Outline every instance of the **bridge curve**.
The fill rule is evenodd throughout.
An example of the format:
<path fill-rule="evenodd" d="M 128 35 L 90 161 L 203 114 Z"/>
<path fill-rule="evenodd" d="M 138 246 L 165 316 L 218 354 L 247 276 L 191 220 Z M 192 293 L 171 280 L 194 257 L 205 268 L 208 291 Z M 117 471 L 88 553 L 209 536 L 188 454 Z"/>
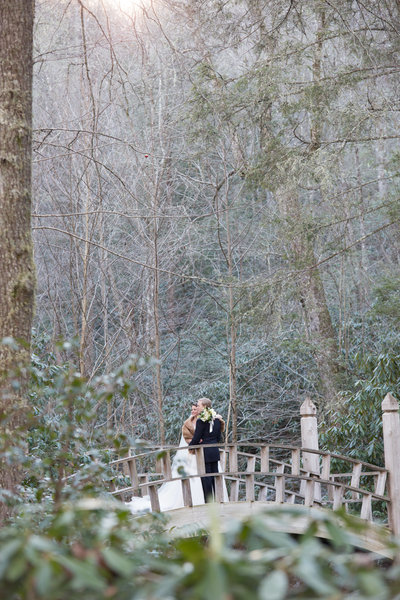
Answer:
<path fill-rule="evenodd" d="M 261 510 L 277 511 L 277 507 L 290 506 L 299 512 L 299 523 L 306 523 L 312 509 L 343 509 L 371 525 L 369 542 L 365 541 L 365 546 L 378 551 L 378 529 L 389 532 L 391 500 L 388 489 L 388 473 L 387 469 L 349 457 L 313 449 L 275 444 L 220 444 L 221 472 L 215 474 L 216 499 L 222 519 L 254 514 Z M 191 523 L 196 529 L 201 529 L 207 514 L 207 505 L 193 506 L 190 481 L 206 473 L 203 452 L 204 445 L 193 447 L 196 454 L 198 475 L 190 475 L 183 473 L 177 478 L 172 475 L 171 458 L 188 449 L 180 447 L 167 447 L 153 449 L 113 461 L 110 466 L 116 471 L 115 481 L 118 485 L 111 493 L 127 502 L 134 496 L 148 496 L 152 512 L 162 511 L 159 494 L 162 485 L 171 482 L 179 482 L 182 490 L 182 507 L 168 512 L 174 527 L 186 529 Z M 228 502 L 224 501 L 224 485 L 228 493 Z M 293 533 L 299 533 L 297 524 Z"/>
<path fill-rule="evenodd" d="M 286 505 L 260 501 L 262 502 L 233 502 L 217 504 L 210 509 L 210 505 L 201 505 L 176 509 L 166 512 L 169 518 L 168 526 L 173 536 L 186 537 L 195 536 L 202 532 L 209 532 L 215 525 L 215 519 L 218 518 L 218 526 L 221 532 L 229 531 L 233 521 L 242 520 L 262 514 L 263 522 L 271 531 L 299 535 L 304 534 L 312 524 L 317 523 L 317 536 L 327 540 L 332 540 L 332 527 L 341 527 L 343 523 L 338 515 L 333 516 L 333 512 L 322 508 L 308 507 L 298 505 L 290 507 Z M 390 534 L 388 528 L 370 523 L 366 525 L 364 521 L 354 517 L 357 528 L 357 534 L 348 534 L 348 538 L 354 547 L 393 559 L 394 552 L 388 541 Z"/>
<path fill-rule="evenodd" d="M 385 452 L 385 467 L 375 465 L 346 456 L 318 450 L 316 408 L 308 398 L 300 409 L 301 417 L 302 447 L 273 444 L 239 443 L 235 444 L 219 444 L 220 452 L 221 472 L 215 474 L 215 498 L 222 520 L 267 510 L 275 513 L 288 505 L 298 512 L 298 522 L 293 533 L 298 533 L 314 511 L 336 510 L 341 508 L 368 524 L 368 532 L 363 543 L 364 547 L 381 553 L 383 547 L 378 538 L 389 533 L 400 535 L 400 468 L 397 460 L 400 455 L 400 420 L 397 400 L 389 393 L 382 402 L 383 416 L 383 432 Z M 181 529 L 193 524 L 199 530 L 206 521 L 207 505 L 193 506 L 190 480 L 206 474 L 202 445 L 190 447 L 196 452 L 197 474 L 173 473 L 171 459 L 188 448 L 172 446 L 148 448 L 142 452 L 120 458 L 111 462 L 110 466 L 114 471 L 111 493 L 127 502 L 134 496 L 147 496 L 152 511 L 161 512 L 159 492 L 163 485 L 169 482 L 179 482 L 182 496 L 181 507 L 169 512 L 173 526 Z M 225 487 L 228 493 L 228 503 L 224 493 Z"/>

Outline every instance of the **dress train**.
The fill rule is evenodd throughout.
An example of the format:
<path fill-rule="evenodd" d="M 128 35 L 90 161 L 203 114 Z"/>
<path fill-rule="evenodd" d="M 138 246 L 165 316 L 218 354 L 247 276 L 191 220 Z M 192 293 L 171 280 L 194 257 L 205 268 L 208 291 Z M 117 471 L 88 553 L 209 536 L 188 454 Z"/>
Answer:
<path fill-rule="evenodd" d="M 180 478 L 184 475 L 197 475 L 197 468 L 196 457 L 188 452 L 186 442 L 182 435 L 179 447 L 184 449 L 177 451 L 171 465 L 172 478 Z M 158 492 L 160 507 L 162 512 L 183 507 L 184 506 L 181 482 L 178 480 L 164 483 L 159 487 Z M 190 483 L 193 505 L 199 505 L 204 504 L 204 496 L 200 477 L 190 478 Z M 149 495 L 142 497 L 134 497 L 127 504 L 132 513 L 152 510 Z"/>

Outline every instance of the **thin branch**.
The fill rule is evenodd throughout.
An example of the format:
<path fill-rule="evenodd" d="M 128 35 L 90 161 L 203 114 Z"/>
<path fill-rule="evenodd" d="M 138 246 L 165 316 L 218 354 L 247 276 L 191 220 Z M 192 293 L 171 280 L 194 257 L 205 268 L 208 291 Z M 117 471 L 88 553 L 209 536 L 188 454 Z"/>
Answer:
<path fill-rule="evenodd" d="M 86 239 L 80 236 L 59 228 L 48 226 L 36 226 L 31 228 L 34 230 L 52 230 L 66 235 L 84 243 L 92 245 L 112 255 L 132 263 L 151 270 L 175 276 L 181 279 L 191 280 L 209 284 L 218 287 L 229 287 L 229 285 L 218 282 L 201 277 L 198 276 L 188 275 L 152 266 L 127 256 L 114 251 L 91 240 Z"/>

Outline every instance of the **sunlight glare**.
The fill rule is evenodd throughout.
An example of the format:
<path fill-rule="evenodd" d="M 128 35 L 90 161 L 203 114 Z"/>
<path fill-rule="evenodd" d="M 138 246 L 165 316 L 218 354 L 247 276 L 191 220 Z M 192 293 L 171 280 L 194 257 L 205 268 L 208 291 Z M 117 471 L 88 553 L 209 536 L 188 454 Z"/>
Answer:
<path fill-rule="evenodd" d="M 149 3 L 149 0 L 113 0 L 114 6 L 124 12 L 131 14 L 137 10 L 141 8 L 145 7 L 145 5 Z"/>

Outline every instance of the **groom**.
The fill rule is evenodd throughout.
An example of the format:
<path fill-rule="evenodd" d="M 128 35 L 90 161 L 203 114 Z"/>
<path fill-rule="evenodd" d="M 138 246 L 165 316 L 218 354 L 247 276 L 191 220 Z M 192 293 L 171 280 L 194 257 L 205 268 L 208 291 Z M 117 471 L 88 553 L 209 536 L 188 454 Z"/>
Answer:
<path fill-rule="evenodd" d="M 211 410 L 211 401 L 207 398 L 202 398 L 198 400 L 199 413 L 194 434 L 189 446 L 193 445 L 219 443 L 220 442 L 221 430 L 221 420 L 217 417 L 209 421 L 203 421 L 201 416 L 206 408 Z M 204 453 L 205 467 L 206 473 L 218 473 L 218 462 L 220 458 L 218 447 L 209 447 L 203 449 Z M 215 482 L 213 476 L 201 477 L 205 501 L 208 502 L 212 500 L 215 490 Z M 206 413 L 211 412 L 206 410 Z"/>

